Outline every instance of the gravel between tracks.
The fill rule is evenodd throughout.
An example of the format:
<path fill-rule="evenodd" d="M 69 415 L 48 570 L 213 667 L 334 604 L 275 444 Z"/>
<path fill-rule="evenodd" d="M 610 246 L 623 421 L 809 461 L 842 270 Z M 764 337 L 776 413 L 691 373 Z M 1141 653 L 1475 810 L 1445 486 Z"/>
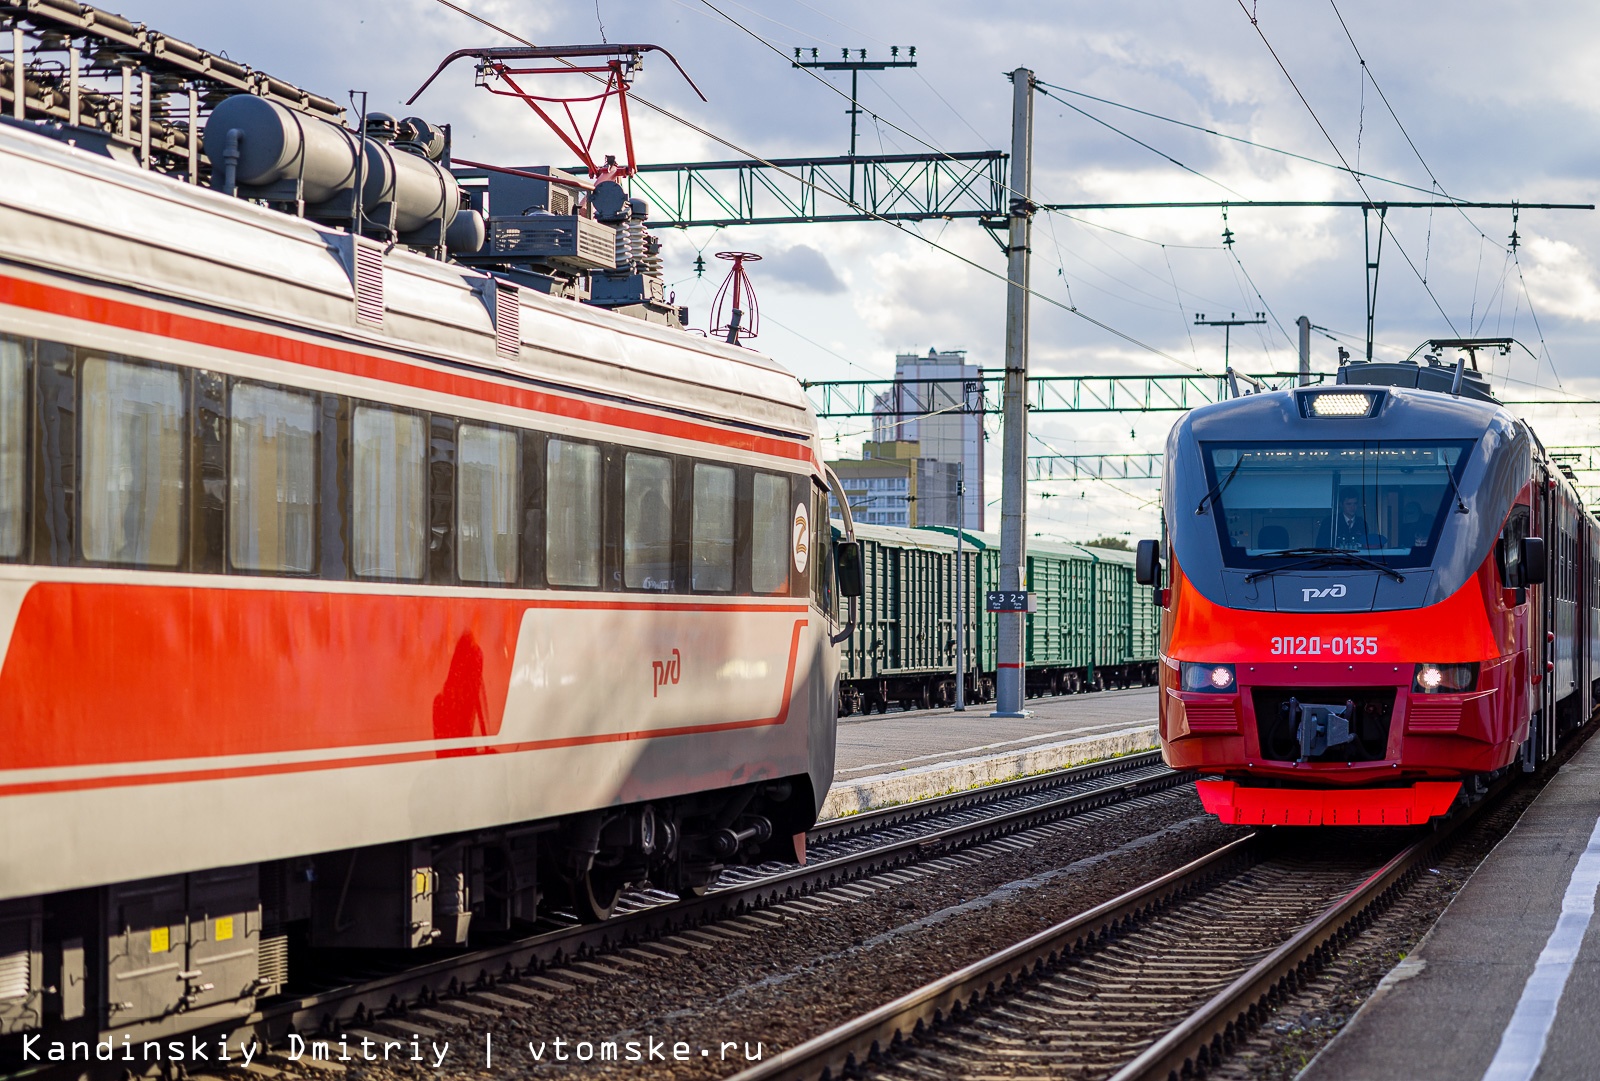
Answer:
<path fill-rule="evenodd" d="M 663 944 L 549 969 L 544 978 L 569 989 L 524 982 L 555 997 L 526 1008 L 511 1008 L 507 989 L 476 1003 L 499 1014 L 477 1013 L 449 1026 L 450 1003 L 415 1019 L 453 1046 L 440 1072 L 421 1064 L 350 1062 L 352 1081 L 428 1074 L 509 1078 L 557 1075 L 692 1079 L 725 1077 L 746 1065 L 746 1048 L 767 1057 L 957 968 L 1190 861 L 1244 832 L 1204 816 L 1191 788 L 1184 787 L 978 846 L 899 872 L 837 888 L 702 931 L 668 938 Z M 624 1061 L 580 1063 L 573 1058 L 579 1041 L 620 1043 Z M 629 1040 L 637 1041 L 646 1061 L 625 1061 Z M 495 1058 L 487 1070 L 483 1060 L 485 1036 L 492 1034 Z M 405 1021 L 372 1027 L 398 1035 L 409 1030 Z M 688 1044 L 686 1059 L 672 1060 L 675 1043 Z M 554 1062 L 557 1038 L 564 1040 L 565 1062 Z M 649 1061 L 652 1037 L 666 1059 Z M 535 1061 L 529 1042 L 545 1056 Z"/>
<path fill-rule="evenodd" d="M 1508 833 L 1548 780 L 1542 776 L 1522 783 L 1480 821 L 1468 825 L 1443 857 L 1429 867 L 1366 931 L 1343 947 L 1338 957 L 1317 978 L 1272 1013 L 1263 1025 L 1209 1076 L 1227 1081 L 1286 1081 L 1296 1076 L 1327 1043 L 1331 1041 L 1373 992 L 1384 977 L 1418 945 L 1491 849 Z"/>

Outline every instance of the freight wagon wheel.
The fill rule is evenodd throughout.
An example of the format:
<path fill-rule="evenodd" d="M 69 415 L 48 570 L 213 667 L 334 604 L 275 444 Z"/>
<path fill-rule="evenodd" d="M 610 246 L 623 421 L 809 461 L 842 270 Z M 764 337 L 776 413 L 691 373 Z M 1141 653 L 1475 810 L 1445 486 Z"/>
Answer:
<path fill-rule="evenodd" d="M 613 869 L 601 867 L 591 867 L 574 889 L 574 905 L 577 915 L 585 922 L 602 922 L 610 918 L 619 899 L 625 885 L 621 878 Z"/>

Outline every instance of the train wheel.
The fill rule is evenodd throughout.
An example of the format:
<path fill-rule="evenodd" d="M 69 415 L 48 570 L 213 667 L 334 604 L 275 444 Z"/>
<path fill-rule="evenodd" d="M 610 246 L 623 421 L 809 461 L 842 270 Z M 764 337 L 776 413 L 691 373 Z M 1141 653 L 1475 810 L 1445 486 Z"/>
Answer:
<path fill-rule="evenodd" d="M 612 869 L 592 866 L 574 890 L 574 907 L 579 918 L 585 922 L 602 922 L 610 918 L 625 886 L 624 882 Z"/>

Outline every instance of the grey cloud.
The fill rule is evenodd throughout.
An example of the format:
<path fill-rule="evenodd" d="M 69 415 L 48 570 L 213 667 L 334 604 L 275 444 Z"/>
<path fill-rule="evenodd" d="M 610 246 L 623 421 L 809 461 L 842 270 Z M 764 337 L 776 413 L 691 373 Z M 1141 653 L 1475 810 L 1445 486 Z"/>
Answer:
<path fill-rule="evenodd" d="M 765 255 L 761 268 L 770 279 L 790 285 L 802 291 L 830 295 L 845 292 L 846 286 L 836 273 L 823 252 L 809 245 L 800 244 Z"/>

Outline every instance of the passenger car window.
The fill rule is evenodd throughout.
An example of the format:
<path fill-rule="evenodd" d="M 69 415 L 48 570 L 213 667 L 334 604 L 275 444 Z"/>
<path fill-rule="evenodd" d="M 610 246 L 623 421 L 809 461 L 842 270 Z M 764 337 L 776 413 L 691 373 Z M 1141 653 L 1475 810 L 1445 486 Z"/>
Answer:
<path fill-rule="evenodd" d="M 627 588 L 670 592 L 673 586 L 672 543 L 672 464 L 669 458 L 633 453 L 625 455 L 624 483 L 623 578 Z"/>
<path fill-rule="evenodd" d="M 693 512 L 691 568 L 691 586 L 695 591 L 729 592 L 733 589 L 735 472 L 731 467 L 696 463 L 693 470 Z"/>
<path fill-rule="evenodd" d="M 81 371 L 82 417 L 82 551 L 88 560 L 169 567 L 176 566 L 182 554 L 185 445 L 185 395 L 178 371 L 135 362 L 91 357 L 84 359 Z"/>
<path fill-rule="evenodd" d="M 519 489 L 519 449 L 516 435 L 511 431 L 463 423 L 458 430 L 457 517 L 459 534 L 457 554 L 459 576 L 463 581 L 498 585 L 513 584 L 517 578 L 517 493 Z"/>
<path fill-rule="evenodd" d="M 357 406 L 352 419 L 352 563 L 355 574 L 362 576 L 417 580 L 424 574 L 426 554 L 426 496 L 427 440 L 422 416 L 377 407 Z"/>
<path fill-rule="evenodd" d="M 774 594 L 787 592 L 790 574 L 791 515 L 790 498 L 790 483 L 788 478 L 758 473 L 753 478 L 752 536 L 752 591 L 759 594 Z"/>
<path fill-rule="evenodd" d="M 316 479 L 317 444 L 314 396 L 255 384 L 236 384 L 230 394 L 230 485 L 229 489 L 230 561 L 238 569 L 284 573 L 311 573 L 315 571 Z"/>
<path fill-rule="evenodd" d="M 0 557 L 15 558 L 22 554 L 26 525 L 27 459 L 26 448 L 28 400 L 26 346 L 20 339 L 0 335 Z"/>
<path fill-rule="evenodd" d="M 546 523 L 546 578 L 552 586 L 592 587 L 599 585 L 601 533 L 601 459 L 599 447 L 551 438 L 548 444 L 546 475 L 547 504 Z"/>

